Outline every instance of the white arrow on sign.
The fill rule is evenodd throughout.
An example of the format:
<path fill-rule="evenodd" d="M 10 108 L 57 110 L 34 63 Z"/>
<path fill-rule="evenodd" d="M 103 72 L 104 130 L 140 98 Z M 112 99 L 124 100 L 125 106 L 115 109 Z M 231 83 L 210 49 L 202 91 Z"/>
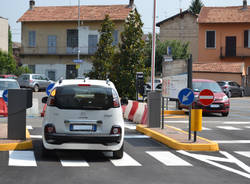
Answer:
<path fill-rule="evenodd" d="M 187 98 L 192 94 L 191 90 L 187 95 L 183 95 L 182 103 L 183 102 L 190 100 Z"/>

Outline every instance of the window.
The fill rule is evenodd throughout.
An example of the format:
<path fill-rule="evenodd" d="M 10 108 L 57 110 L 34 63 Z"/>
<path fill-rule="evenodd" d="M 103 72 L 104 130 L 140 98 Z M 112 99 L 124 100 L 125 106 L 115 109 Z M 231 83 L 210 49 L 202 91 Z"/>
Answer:
<path fill-rule="evenodd" d="M 63 109 L 70 109 L 99 110 L 106 110 L 113 107 L 113 101 L 112 90 L 111 88 L 107 88 L 100 86 L 86 86 L 66 85 L 68 86 L 57 87 L 56 89 L 55 104 L 58 108 Z"/>
<path fill-rule="evenodd" d="M 206 48 L 215 48 L 216 47 L 215 42 L 216 38 L 215 31 L 206 31 Z"/>
<path fill-rule="evenodd" d="M 50 54 L 55 53 L 56 53 L 56 39 L 57 37 L 53 35 L 49 35 L 48 38 L 48 53 L 52 53 Z"/>
<path fill-rule="evenodd" d="M 88 53 L 90 54 L 94 54 L 97 50 L 97 46 L 98 36 L 96 35 L 88 35 Z"/>
<path fill-rule="evenodd" d="M 36 73 L 35 66 L 36 65 L 28 65 L 28 67 L 31 72 L 32 73 Z"/>
<path fill-rule="evenodd" d="M 250 48 L 250 30 L 245 30 L 244 33 L 244 48 Z"/>
<path fill-rule="evenodd" d="M 117 46 L 118 44 L 118 30 L 114 30 L 113 34 L 112 32 L 113 40 L 112 46 L 113 44 L 113 46 Z"/>
<path fill-rule="evenodd" d="M 34 31 L 29 31 L 29 36 L 28 34 L 29 38 L 28 37 L 29 40 L 29 47 L 35 47 L 36 45 L 36 32 Z"/>
<path fill-rule="evenodd" d="M 55 71 L 49 70 L 48 73 L 48 78 L 51 80 L 55 81 Z"/>
<path fill-rule="evenodd" d="M 77 29 L 73 29 L 71 30 L 67 30 L 67 47 L 73 47 L 71 48 L 78 47 L 78 31 Z"/>

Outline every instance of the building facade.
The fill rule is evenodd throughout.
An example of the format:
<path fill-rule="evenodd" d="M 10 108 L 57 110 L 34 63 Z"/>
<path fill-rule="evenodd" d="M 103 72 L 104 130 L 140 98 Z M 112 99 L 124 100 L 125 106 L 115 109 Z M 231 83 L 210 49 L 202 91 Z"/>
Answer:
<path fill-rule="evenodd" d="M 250 6 L 247 6 L 246 1 L 243 1 L 243 6 L 227 7 L 204 7 L 202 8 L 198 18 L 199 28 L 199 40 L 198 49 L 199 47 L 198 62 L 201 63 L 210 63 L 210 68 L 213 65 L 219 65 L 224 64 L 228 65 L 229 71 L 231 66 L 236 63 L 243 63 L 243 70 L 241 74 L 242 79 L 240 83 L 245 87 L 250 89 L 250 18 Z M 231 80 L 237 80 L 232 76 L 235 74 L 232 74 Z M 223 80 L 224 76 L 219 79 Z"/>
<path fill-rule="evenodd" d="M 3 52 L 8 52 L 8 26 L 9 28 L 8 23 L 8 19 L 6 19 L 2 17 L 0 17 L 0 50 L 5 51 Z"/>
<path fill-rule="evenodd" d="M 78 6 L 72 6 L 39 7 L 34 6 L 34 3 L 30 3 L 30 8 L 18 21 L 22 23 L 21 50 L 20 56 L 22 64 L 29 66 L 33 73 L 41 73 L 46 75 L 53 80 L 57 80 L 61 78 L 74 78 L 79 77 L 90 71 L 92 67 L 91 58 L 97 49 L 97 45 L 100 35 L 98 31 L 106 15 L 108 15 L 115 25 L 115 30 L 113 33 L 114 45 L 118 45 L 120 38 L 120 34 L 123 30 L 123 26 L 128 15 L 133 8 L 132 4 L 126 5 L 87 6 L 80 6 L 80 13 L 79 20 L 80 24 L 78 27 Z M 80 60 L 78 60 L 78 47 L 79 49 Z"/>
<path fill-rule="evenodd" d="M 197 62 L 198 58 L 198 32 L 197 15 L 193 14 L 187 10 L 185 11 L 180 11 L 180 13 L 173 16 L 162 21 L 156 24 L 159 28 L 160 26 L 160 39 L 161 41 L 170 40 L 176 40 L 189 43 L 190 53 L 191 53 L 193 58 L 193 62 Z"/>

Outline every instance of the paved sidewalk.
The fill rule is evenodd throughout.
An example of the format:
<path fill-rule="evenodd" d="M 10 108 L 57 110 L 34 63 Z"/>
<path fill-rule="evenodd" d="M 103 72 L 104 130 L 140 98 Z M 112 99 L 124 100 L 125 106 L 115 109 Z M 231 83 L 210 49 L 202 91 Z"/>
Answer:
<path fill-rule="evenodd" d="M 0 125 L 0 151 L 18 150 L 22 150 L 31 149 L 33 148 L 32 141 L 30 137 L 29 131 L 26 128 L 26 140 L 9 140 L 7 135 L 8 127 L 7 123 L 3 122 L 1 122 Z"/>
<path fill-rule="evenodd" d="M 219 151 L 219 148 L 218 143 L 209 140 L 201 137 L 197 136 L 197 141 L 193 143 L 193 135 L 191 140 L 188 140 L 188 133 L 184 131 L 174 127 L 165 125 L 165 129 L 157 128 L 149 128 L 148 129 L 146 125 L 136 125 L 136 130 L 147 135 L 160 142 L 172 148 L 177 150 L 198 151 Z"/>

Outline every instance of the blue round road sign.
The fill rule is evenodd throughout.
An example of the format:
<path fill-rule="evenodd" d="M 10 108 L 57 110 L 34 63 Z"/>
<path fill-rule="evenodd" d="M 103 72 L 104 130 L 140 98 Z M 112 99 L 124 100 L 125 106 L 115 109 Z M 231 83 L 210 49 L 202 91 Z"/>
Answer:
<path fill-rule="evenodd" d="M 8 102 L 8 90 L 4 90 L 2 96 L 4 101 L 7 102 Z"/>
<path fill-rule="evenodd" d="M 49 85 L 46 90 L 46 94 L 49 96 L 51 92 L 51 91 L 55 84 L 53 83 L 49 84 Z"/>
<path fill-rule="evenodd" d="M 188 105 L 192 104 L 192 103 L 194 100 L 194 94 L 192 90 L 188 88 L 185 88 L 183 89 L 179 92 L 178 97 L 179 101 L 184 105 Z"/>

